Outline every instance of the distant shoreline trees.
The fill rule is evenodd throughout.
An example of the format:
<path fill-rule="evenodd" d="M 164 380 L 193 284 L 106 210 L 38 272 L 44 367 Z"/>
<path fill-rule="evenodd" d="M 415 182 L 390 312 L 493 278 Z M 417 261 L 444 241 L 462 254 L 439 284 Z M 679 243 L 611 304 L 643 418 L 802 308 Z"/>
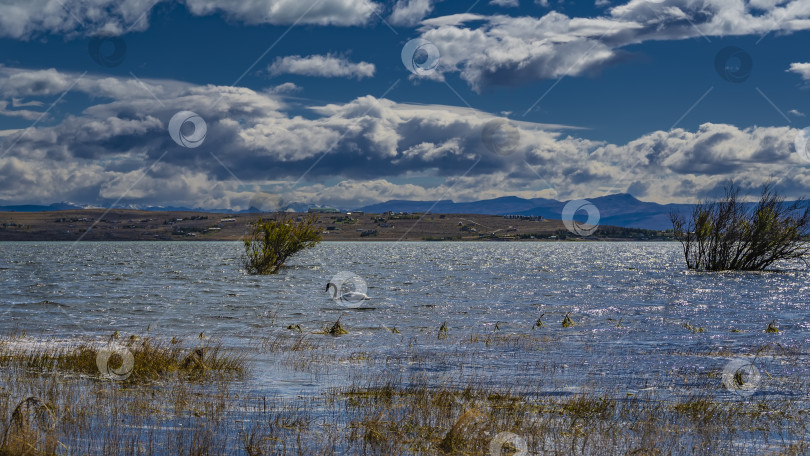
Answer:
<path fill-rule="evenodd" d="M 780 260 L 803 259 L 810 251 L 810 245 L 804 240 L 810 233 L 810 208 L 804 198 L 788 203 L 773 188 L 773 184 L 765 184 L 757 204 L 749 205 L 739 200 L 740 188 L 731 181 L 725 188 L 725 195 L 719 201 L 698 203 L 688 219 L 674 212 L 670 214 L 676 239 L 681 242 L 685 259 L 689 269 L 708 271 L 735 270 L 761 271 Z"/>

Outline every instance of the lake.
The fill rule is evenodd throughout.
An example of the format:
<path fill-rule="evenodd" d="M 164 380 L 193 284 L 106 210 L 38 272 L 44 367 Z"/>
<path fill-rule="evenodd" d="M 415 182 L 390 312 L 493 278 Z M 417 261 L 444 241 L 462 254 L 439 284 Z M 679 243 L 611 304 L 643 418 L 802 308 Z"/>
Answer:
<path fill-rule="evenodd" d="M 343 337 L 347 350 L 366 351 L 377 357 L 397 357 L 413 338 L 436 333 L 444 321 L 457 343 L 436 342 L 421 346 L 419 350 L 457 353 L 466 349 L 461 335 L 494 333 L 532 332 L 562 340 L 543 353 L 523 352 L 513 347 L 496 347 L 470 365 L 417 366 L 428 370 L 475 372 L 495 382 L 506 375 L 510 382 L 530 382 L 539 374 L 531 368 L 543 362 L 568 365 L 568 383 L 538 388 L 571 390 L 594 380 L 636 389 L 648 379 L 673 369 L 709 369 L 728 362 L 727 357 L 685 355 L 717 352 L 742 353 L 773 341 L 775 336 L 762 332 L 773 319 L 782 331 L 777 340 L 783 345 L 802 345 L 810 336 L 810 272 L 801 264 L 787 264 L 781 272 L 749 273 L 699 273 L 686 271 L 678 243 L 391 243 L 359 242 L 325 243 L 292 259 L 280 275 L 259 277 L 246 275 L 241 268 L 241 244 L 235 243 L 177 242 L 88 243 L 5 243 L 0 254 L 1 331 L 15 330 L 65 338 L 114 333 L 185 335 L 205 334 L 223 340 L 228 347 L 244 347 L 297 323 L 308 333 L 340 319 L 351 335 Z M 371 299 L 362 303 L 334 301 L 324 289 L 327 282 L 340 273 L 357 276 L 348 283 L 364 281 Z M 291 395 L 317 386 L 273 370 L 269 360 L 257 360 L 263 367 L 256 386 Z M 562 329 L 561 322 L 568 312 L 575 326 Z M 338 371 L 324 379 L 326 385 L 344 376 Z M 539 317 L 545 327 L 531 330 Z M 779 394 L 763 386 L 762 394 Z M 703 332 L 685 330 L 686 324 Z M 595 344 L 596 350 L 582 349 Z"/>
<path fill-rule="evenodd" d="M 699 273 L 686 270 L 678 243 L 523 242 L 519 243 L 326 242 L 293 258 L 279 275 L 257 277 L 245 274 L 240 263 L 242 247 L 239 243 L 200 242 L 42 243 L 4 243 L 0 255 L 0 333 L 25 333 L 25 340 L 52 338 L 66 342 L 89 337 L 102 341 L 114 332 L 161 337 L 204 337 L 220 340 L 225 348 L 248 352 L 253 370 L 241 383 L 244 393 L 285 398 L 314 397 L 364 379 L 391 374 L 405 382 L 417 376 L 437 386 L 473 381 L 482 386 L 529 391 L 538 396 L 569 396 L 583 390 L 630 397 L 652 391 L 659 397 L 687 397 L 705 384 L 706 373 L 720 372 L 739 357 L 752 363 L 761 374 L 746 394 L 723 387 L 721 376 L 708 376 L 710 391 L 723 400 L 767 399 L 803 395 L 782 378 L 808 378 L 807 345 L 810 334 L 810 271 L 801 263 L 782 264 L 779 271 L 755 273 Z M 323 344 L 313 353 L 285 355 L 269 350 L 253 350 L 271 340 L 298 337 Z M 338 282 L 342 291 L 364 290 L 371 299 L 359 302 L 336 300 L 324 289 L 329 281 Z M 319 332 L 339 319 L 350 333 L 336 338 Z M 777 335 L 764 332 L 771 320 L 781 330 Z M 774 349 L 790 352 L 791 357 L 774 356 Z M 574 326 L 562 327 L 567 314 Z"/>

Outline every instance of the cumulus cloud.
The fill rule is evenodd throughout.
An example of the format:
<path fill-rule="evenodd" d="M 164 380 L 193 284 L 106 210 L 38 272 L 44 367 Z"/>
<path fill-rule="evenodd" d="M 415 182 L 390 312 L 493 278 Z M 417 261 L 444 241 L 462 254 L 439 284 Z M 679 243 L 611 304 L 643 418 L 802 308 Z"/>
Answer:
<path fill-rule="evenodd" d="M 804 81 L 810 81 L 810 63 L 792 63 L 787 71 L 795 73 L 801 76 Z"/>
<path fill-rule="evenodd" d="M 513 154 L 492 154 L 483 141 L 484 126 L 495 118 L 490 114 L 467 108 L 406 104 L 365 95 L 345 103 L 310 106 L 308 116 L 292 115 L 277 94 L 266 91 L 148 79 L 138 82 L 128 78 L 85 76 L 55 71 L 0 67 L 0 94 L 6 99 L 18 99 L 34 111 L 53 101 L 68 87 L 87 98 L 89 106 L 80 112 L 36 126 L 27 131 L 0 131 L 0 202 L 49 202 L 67 200 L 106 205 L 120 198 L 131 204 L 246 209 L 255 191 L 262 189 L 283 194 L 286 201 L 314 202 L 348 207 L 392 199 L 427 199 L 448 198 L 462 201 L 509 195 L 571 199 L 630 191 L 638 198 L 663 202 L 687 202 L 706 195 L 729 177 L 752 189 L 773 176 L 784 177 L 779 186 L 789 195 L 801 195 L 810 184 L 810 173 L 792 146 L 798 130 L 786 127 L 748 127 L 707 123 L 694 130 L 653 131 L 622 145 L 582 138 L 571 127 L 512 121 L 520 133 Z M 194 111 L 206 121 L 208 133 L 201 147 L 189 150 L 174 143 L 167 131 L 168 120 L 180 110 Z"/>
<path fill-rule="evenodd" d="M 64 34 L 70 36 L 80 34 L 90 35 L 99 33 L 114 34 L 121 34 L 128 30 L 142 31 L 149 27 L 148 12 L 161 0 L 7 0 L 0 3 L 0 36 L 18 39 L 28 39 L 39 33 Z"/>
<path fill-rule="evenodd" d="M 416 24 L 432 12 L 435 0 L 398 0 L 394 6 L 393 11 L 389 18 L 390 22 L 395 25 L 411 26 Z"/>
<path fill-rule="evenodd" d="M 558 12 L 550 12 L 541 17 L 488 16 L 469 14 L 431 18 L 423 21 L 420 30 L 423 37 L 439 47 L 441 59 L 437 69 L 441 72 L 457 72 L 475 91 L 491 85 L 515 85 L 567 75 L 576 76 L 594 73 L 625 58 L 627 46 L 653 40 L 679 40 L 703 36 L 764 35 L 772 32 L 787 33 L 810 29 L 810 4 L 803 0 L 790 0 L 760 4 L 753 2 L 746 4 L 740 0 L 665 0 L 653 2 L 645 0 L 633 0 L 609 9 L 603 15 L 591 18 L 570 17 Z"/>
<path fill-rule="evenodd" d="M 38 34 L 91 35 L 100 33 L 118 35 L 131 31 L 142 31 L 148 29 L 150 13 L 157 3 L 182 3 L 195 15 L 221 14 L 229 19 L 249 24 L 263 24 L 286 25 L 297 23 L 306 24 L 345 26 L 353 26 L 366 24 L 380 6 L 371 0 L 323 0 L 316 2 L 305 2 L 298 0 L 243 0 L 235 1 L 191 0 L 178 1 L 168 0 L 4 0 L 0 5 L 0 36 L 18 39 L 29 39 Z"/>
<path fill-rule="evenodd" d="M 321 77 L 339 77 L 360 79 L 373 76 L 375 72 L 375 65 L 367 62 L 354 63 L 345 58 L 332 54 L 318 55 L 302 56 L 296 55 L 277 58 L 267 69 L 270 75 L 275 76 L 282 74 L 291 74 Z"/>

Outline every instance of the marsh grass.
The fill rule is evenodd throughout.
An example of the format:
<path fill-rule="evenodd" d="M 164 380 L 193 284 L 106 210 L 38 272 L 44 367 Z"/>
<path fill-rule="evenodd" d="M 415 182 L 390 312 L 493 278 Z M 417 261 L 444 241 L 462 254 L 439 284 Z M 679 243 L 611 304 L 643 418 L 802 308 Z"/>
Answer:
<path fill-rule="evenodd" d="M 554 342 L 534 331 L 524 334 L 501 332 L 448 337 L 437 352 L 435 328 L 426 330 L 423 341 L 402 342 L 403 354 L 381 358 L 356 346 L 352 340 L 291 332 L 281 329 L 260 342 L 255 349 L 279 360 L 300 360 L 302 370 L 329 372 L 339 364 L 354 374 L 318 395 L 293 398 L 258 397 L 243 389 L 240 379 L 250 373 L 250 355 L 235 356 L 205 338 L 188 347 L 180 340 L 127 339 L 123 344 L 133 353 L 136 368 L 127 380 L 118 382 L 100 377 L 91 351 L 99 346 L 91 341 L 74 346 L 38 344 L 23 352 L 19 339 L 0 339 L 0 436 L 0 456 L 70 454 L 140 455 L 157 454 L 200 455 L 428 455 L 482 456 L 489 454 L 489 444 L 497 433 L 511 432 L 526 440 L 530 454 L 575 455 L 676 455 L 808 454 L 806 418 L 808 381 L 800 375 L 780 379 L 793 396 L 740 398 L 721 390 L 716 369 L 689 371 L 688 394 L 663 396 L 654 391 L 629 394 L 626 390 L 583 387 L 578 391 L 547 393 L 546 383 L 566 370 L 557 362 L 532 367 L 538 376 L 534 385 L 497 377 L 485 378 L 475 374 L 446 376 L 430 367 L 441 363 L 482 361 L 481 355 L 496 346 L 519 350 L 536 349 Z M 802 351 L 771 343 L 750 348 L 751 355 L 796 363 Z M 156 358 L 154 365 L 137 374 L 137 367 L 148 355 Z M 465 344 L 465 350 L 456 350 L 454 343 Z"/>
<path fill-rule="evenodd" d="M 186 347 L 178 338 L 165 342 L 154 339 L 132 337 L 116 346 L 115 353 L 105 358 L 111 369 L 120 371 L 130 353 L 133 360 L 131 372 L 116 381 L 102 374 L 97 357 L 118 338 L 114 335 L 105 344 L 94 341 L 73 342 L 40 340 L 19 336 L 0 339 L 0 455 L 107 454 L 224 454 L 237 436 L 226 428 L 232 424 L 226 417 L 232 412 L 234 395 L 230 389 L 233 382 L 247 375 L 247 362 L 245 356 L 231 354 L 218 343 L 201 339 L 195 346 Z"/>
<path fill-rule="evenodd" d="M 344 335 L 349 333 L 341 324 L 340 317 L 332 326 L 325 329 L 326 333 L 333 336 L 337 336 Z"/>
<path fill-rule="evenodd" d="M 461 390 L 450 387 L 438 389 L 414 384 L 402 389 L 388 384 L 362 387 L 356 385 L 337 393 L 347 399 L 347 409 L 355 416 L 353 436 L 373 448 L 367 454 L 412 454 L 487 455 L 491 439 L 501 431 L 512 432 L 525 439 L 532 454 L 600 455 L 611 454 L 739 454 L 738 440 L 745 435 L 747 442 L 761 445 L 762 451 L 751 451 L 743 454 L 795 454 L 809 450 L 803 407 L 791 400 L 775 403 L 719 400 L 705 391 L 692 396 L 671 401 L 657 400 L 653 397 L 621 398 L 589 392 L 560 397 L 533 396 L 527 392 L 510 391 L 500 392 L 491 388 L 471 387 Z"/>
<path fill-rule="evenodd" d="M 110 369 L 123 369 L 124 359 L 130 353 L 132 357 L 131 372 L 126 372 L 125 382 L 130 384 L 144 382 L 164 380 L 173 376 L 181 376 L 187 380 L 200 381 L 213 376 L 240 376 L 246 373 L 246 362 L 243 356 L 230 354 L 224 351 L 220 343 L 202 342 L 195 347 L 187 348 L 177 339 L 166 342 L 150 338 L 131 337 L 124 343 L 96 343 L 88 342 L 70 346 L 41 343 L 31 346 L 19 343 L 21 339 L 11 339 L 0 342 L 0 366 L 20 365 L 35 372 L 47 372 L 53 370 L 93 376 L 100 376 L 99 354 L 106 351 L 110 353 L 107 363 Z"/>

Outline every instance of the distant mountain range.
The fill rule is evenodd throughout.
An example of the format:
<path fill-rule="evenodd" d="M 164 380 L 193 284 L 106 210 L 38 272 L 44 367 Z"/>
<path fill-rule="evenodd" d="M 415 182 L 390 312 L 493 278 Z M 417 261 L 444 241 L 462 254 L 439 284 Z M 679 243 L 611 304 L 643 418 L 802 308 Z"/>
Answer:
<path fill-rule="evenodd" d="M 42 212 L 51 211 L 70 210 L 81 209 L 85 208 L 71 203 L 63 202 L 61 203 L 56 203 L 48 205 L 10 205 L 0 206 L 0 211 L 7 212 Z"/>
<path fill-rule="evenodd" d="M 541 198 L 526 199 L 512 196 L 472 202 L 456 203 L 450 200 L 428 201 L 393 200 L 355 209 L 373 213 L 379 213 L 388 211 L 401 212 L 425 212 L 429 210 L 434 213 L 452 213 L 506 215 L 508 214 L 540 216 L 551 219 L 560 219 L 563 208 L 567 202 Z M 588 199 L 600 211 L 600 225 L 609 225 L 660 230 L 671 228 L 670 213 L 674 212 L 686 214 L 691 213 L 693 204 L 668 204 L 664 205 L 652 202 L 643 202 L 628 194 L 615 194 L 607 196 Z"/>
<path fill-rule="evenodd" d="M 427 212 L 453 214 L 521 215 L 542 216 L 549 219 L 560 219 L 566 201 L 540 198 L 527 199 L 511 196 L 471 202 L 456 203 L 451 200 L 429 201 L 395 200 L 350 209 L 364 211 L 369 213 L 398 212 Z M 628 194 L 616 194 L 587 200 L 596 206 L 600 214 L 599 225 L 604 225 L 661 230 L 671 228 L 670 213 L 674 212 L 686 215 L 690 213 L 694 206 L 690 204 L 662 204 L 641 201 Z M 48 205 L 30 205 L 0 206 L 0 211 L 33 212 L 81 209 L 85 207 L 70 203 L 65 202 Z M 120 208 L 154 211 L 193 211 L 223 213 L 235 213 L 227 209 L 209 209 L 174 207 L 140 207 L 124 206 Z M 302 212 L 313 205 L 304 203 L 291 203 L 287 209 Z M 241 212 L 246 213 L 259 212 L 256 208 L 252 208 Z M 577 220 L 584 220 L 584 214 L 577 214 Z"/>

